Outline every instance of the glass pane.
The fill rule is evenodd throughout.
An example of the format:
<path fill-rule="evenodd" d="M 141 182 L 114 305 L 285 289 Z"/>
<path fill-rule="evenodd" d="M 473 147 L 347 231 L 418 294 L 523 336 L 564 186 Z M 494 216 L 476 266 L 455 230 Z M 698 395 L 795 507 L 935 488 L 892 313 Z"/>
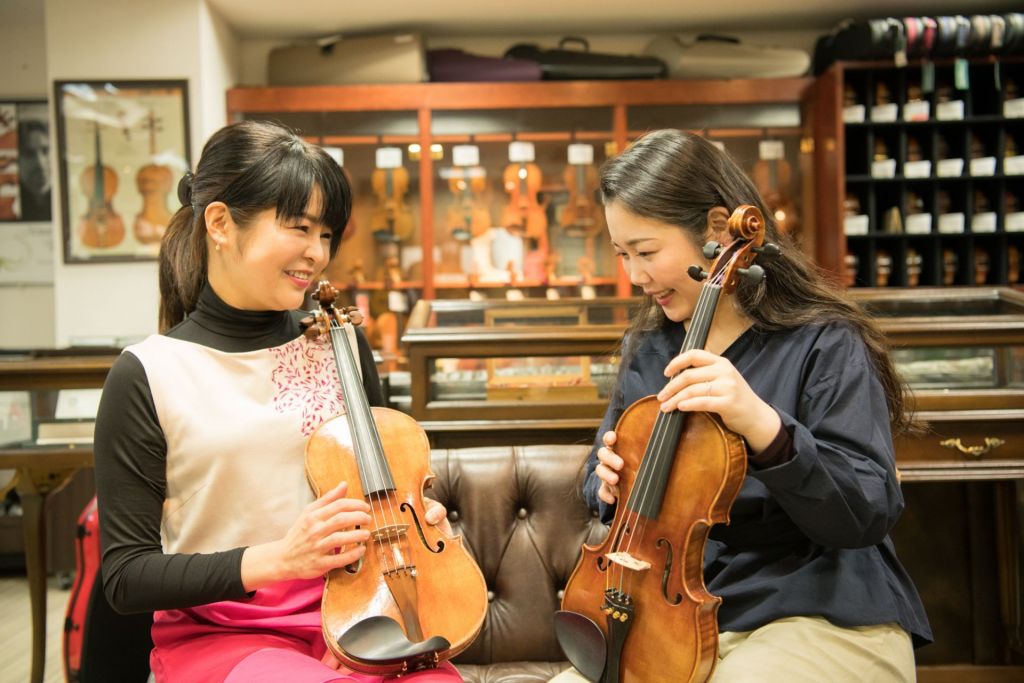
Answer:
<path fill-rule="evenodd" d="M 469 359 L 449 358 L 435 359 L 431 376 L 431 401 L 479 401 L 528 402 L 607 401 L 611 394 L 618 368 L 618 357 L 599 356 L 473 358 Z"/>
<path fill-rule="evenodd" d="M 912 389 L 931 389 L 952 388 L 956 389 L 979 388 L 994 388 L 1000 385 L 996 369 L 996 350 L 992 348 L 918 348 L 914 349 L 895 349 L 891 353 L 898 369 Z"/>

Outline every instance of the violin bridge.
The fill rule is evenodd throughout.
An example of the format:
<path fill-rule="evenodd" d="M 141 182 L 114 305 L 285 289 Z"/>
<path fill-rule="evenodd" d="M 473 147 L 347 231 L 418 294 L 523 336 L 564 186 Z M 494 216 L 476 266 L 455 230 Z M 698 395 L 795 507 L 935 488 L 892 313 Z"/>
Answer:
<path fill-rule="evenodd" d="M 618 552 L 607 553 L 605 557 L 613 563 L 634 571 L 644 571 L 650 569 L 651 566 L 649 562 L 635 558 L 627 552 Z"/>
<path fill-rule="evenodd" d="M 386 543 L 399 541 L 405 536 L 409 526 L 408 524 L 394 524 L 378 527 L 371 532 L 371 538 L 379 543 Z"/>

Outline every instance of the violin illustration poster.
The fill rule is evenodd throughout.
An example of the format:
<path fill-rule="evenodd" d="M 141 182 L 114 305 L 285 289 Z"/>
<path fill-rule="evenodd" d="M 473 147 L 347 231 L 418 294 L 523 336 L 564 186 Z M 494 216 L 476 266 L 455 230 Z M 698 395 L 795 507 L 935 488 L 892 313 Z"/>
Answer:
<path fill-rule="evenodd" d="M 81 82 L 59 81 L 55 84 L 56 113 L 58 134 L 57 158 L 60 176 L 64 262 L 153 260 L 158 252 L 160 240 L 173 213 L 179 208 L 175 192 L 176 181 L 190 167 L 187 86 L 186 81 L 135 81 Z"/>

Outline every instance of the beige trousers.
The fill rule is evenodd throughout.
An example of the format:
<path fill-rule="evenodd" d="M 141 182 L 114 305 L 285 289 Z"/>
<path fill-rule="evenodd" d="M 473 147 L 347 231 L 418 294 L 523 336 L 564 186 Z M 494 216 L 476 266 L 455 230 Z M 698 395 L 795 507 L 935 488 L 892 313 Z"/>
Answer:
<path fill-rule="evenodd" d="M 848 628 L 837 627 L 821 617 L 794 617 L 777 620 L 751 632 L 725 632 L 720 634 L 718 661 L 709 683 L 910 683 L 916 680 L 914 653 L 909 635 L 896 624 Z M 586 679 L 571 668 L 552 679 L 549 683 L 585 683 Z M 665 672 L 664 682 L 674 680 L 670 672 Z"/>

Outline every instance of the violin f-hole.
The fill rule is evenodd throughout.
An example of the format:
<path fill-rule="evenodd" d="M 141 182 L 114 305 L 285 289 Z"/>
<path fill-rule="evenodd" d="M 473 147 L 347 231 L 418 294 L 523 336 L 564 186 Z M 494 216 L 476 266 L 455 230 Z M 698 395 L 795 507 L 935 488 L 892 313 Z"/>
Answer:
<path fill-rule="evenodd" d="M 445 542 L 439 538 L 436 548 L 431 547 L 425 536 L 419 519 L 414 508 L 406 502 L 403 502 L 399 509 L 404 512 L 407 511 L 411 514 L 416 529 L 421 542 L 426 549 L 435 554 L 443 551 L 445 547 Z"/>
<path fill-rule="evenodd" d="M 675 606 L 681 604 L 683 597 L 681 593 L 677 593 L 674 599 L 668 597 L 668 584 L 671 574 L 672 568 L 673 552 L 672 543 L 663 537 L 657 540 L 656 547 L 659 548 L 666 547 L 666 554 L 662 579 L 662 591 L 664 599 L 671 605 Z"/>

